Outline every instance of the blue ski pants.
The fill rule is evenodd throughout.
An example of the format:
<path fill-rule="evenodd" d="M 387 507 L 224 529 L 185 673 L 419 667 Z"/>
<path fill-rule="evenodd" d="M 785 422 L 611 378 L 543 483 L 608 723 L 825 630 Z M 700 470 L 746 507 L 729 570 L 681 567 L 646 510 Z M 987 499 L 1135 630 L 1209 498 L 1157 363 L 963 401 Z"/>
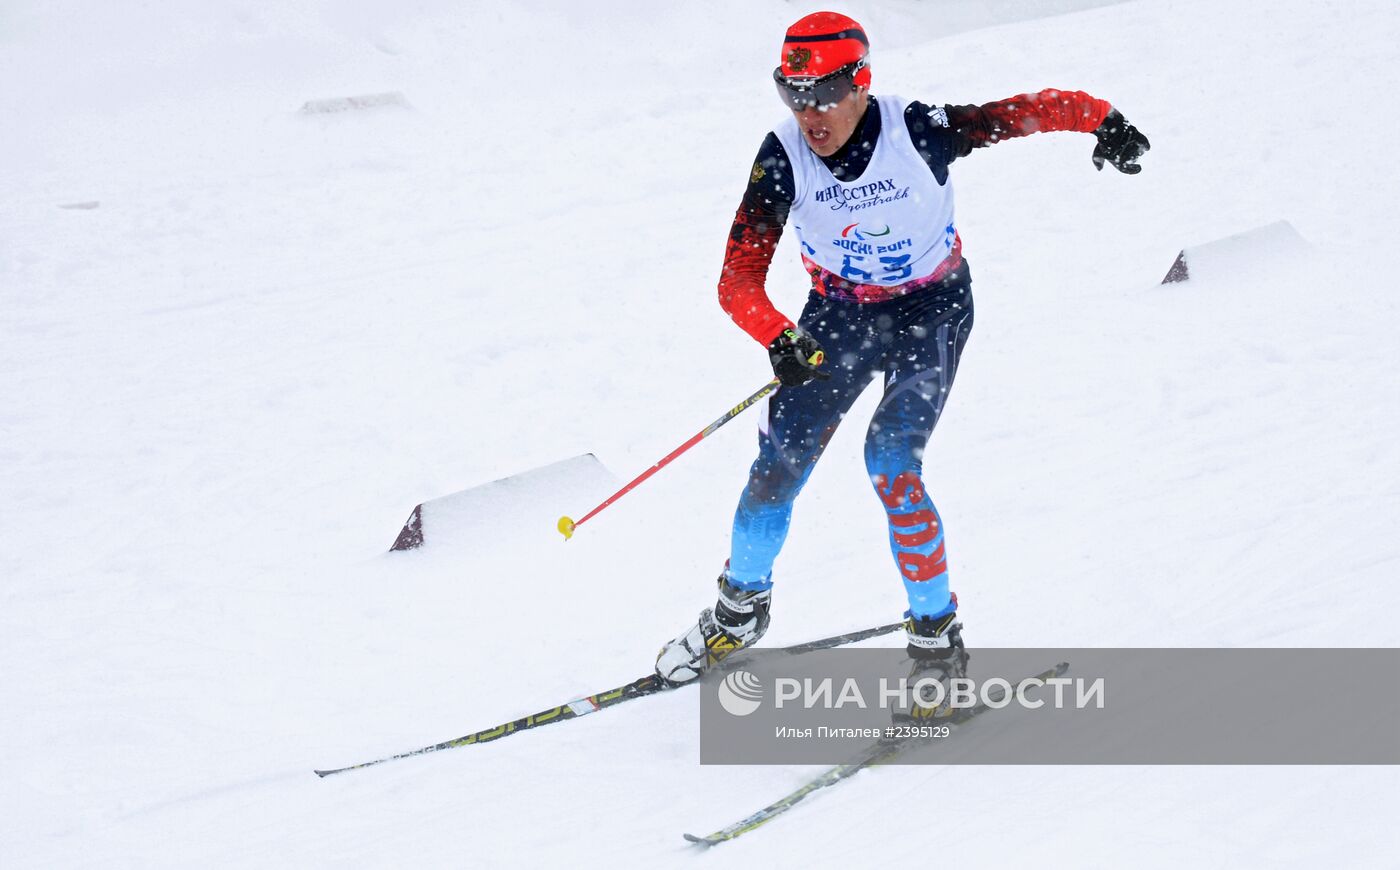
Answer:
<path fill-rule="evenodd" d="M 866 432 L 864 459 L 873 487 L 888 516 L 890 548 L 906 589 L 910 612 L 917 617 L 941 615 L 952 611 L 942 522 L 922 483 L 923 450 L 943 409 L 974 320 L 969 271 L 965 261 L 941 283 L 886 301 L 861 303 L 811 294 L 798 323 L 822 344 L 831 378 L 780 390 L 769 401 L 760 426 L 759 451 L 735 512 L 727 577 L 735 587 L 757 590 L 772 587 L 771 569 L 787 535 L 794 502 L 834 432 L 859 395 L 878 376 L 883 378 L 883 396 Z"/>

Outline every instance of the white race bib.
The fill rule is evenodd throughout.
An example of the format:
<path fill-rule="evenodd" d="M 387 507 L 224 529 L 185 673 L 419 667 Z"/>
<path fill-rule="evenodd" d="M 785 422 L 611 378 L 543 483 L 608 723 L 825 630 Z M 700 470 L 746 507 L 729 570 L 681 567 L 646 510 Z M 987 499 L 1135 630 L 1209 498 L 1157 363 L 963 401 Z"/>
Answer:
<path fill-rule="evenodd" d="M 903 117 L 906 102 L 897 97 L 878 97 L 875 102 L 881 114 L 881 131 L 867 168 L 856 181 L 839 182 L 805 142 L 795 117 L 790 117 L 774 131 L 790 158 L 795 194 L 790 215 L 801 244 L 804 258 L 852 283 L 893 286 L 931 276 L 953 250 L 956 235 L 951 177 L 941 186 L 913 144 Z"/>

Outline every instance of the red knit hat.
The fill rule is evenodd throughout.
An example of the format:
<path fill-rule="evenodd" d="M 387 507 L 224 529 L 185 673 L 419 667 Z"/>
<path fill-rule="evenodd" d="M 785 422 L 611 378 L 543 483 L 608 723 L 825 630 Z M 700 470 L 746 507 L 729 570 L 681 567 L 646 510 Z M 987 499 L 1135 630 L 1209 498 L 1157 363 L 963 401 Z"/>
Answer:
<path fill-rule="evenodd" d="M 783 45 L 780 70 L 785 77 L 820 77 L 868 57 L 869 41 L 861 25 L 847 16 L 831 12 L 822 11 L 806 15 L 787 29 Z M 870 87 L 871 73 L 867 65 L 857 71 L 854 82 L 857 86 Z"/>

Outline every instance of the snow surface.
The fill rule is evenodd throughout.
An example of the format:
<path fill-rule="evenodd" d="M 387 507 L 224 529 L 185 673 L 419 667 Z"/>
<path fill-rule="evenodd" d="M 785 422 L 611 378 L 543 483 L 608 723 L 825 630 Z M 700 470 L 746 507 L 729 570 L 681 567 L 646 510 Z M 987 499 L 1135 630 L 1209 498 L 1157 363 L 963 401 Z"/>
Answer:
<path fill-rule="evenodd" d="M 495 543 L 383 554 L 415 503 L 590 451 L 626 480 L 767 379 L 766 357 L 718 310 L 713 291 L 726 232 L 758 141 L 782 115 L 767 79 L 782 28 L 810 9 L 772 0 L 703 3 L 90 3 L 16 0 L 0 11 L 0 865 L 16 867 L 361 866 L 857 866 L 928 859 L 962 867 L 1395 866 L 1400 773 L 1389 767 L 897 767 L 865 773 L 752 836 L 701 855 L 679 838 L 729 823 L 800 783 L 813 768 L 698 766 L 695 692 L 676 692 L 562 727 L 322 781 L 309 772 L 442 740 L 643 674 L 656 647 L 708 603 L 753 447 L 752 416 L 724 430 L 562 543 L 552 528 L 523 528 Z M 1397 646 L 1400 491 L 1395 219 L 1399 8 L 1393 2 L 1068 2 L 1024 3 L 841 4 L 872 33 L 877 91 L 935 102 L 982 102 L 1044 87 L 1081 88 L 1113 101 L 1153 139 L 1141 176 L 1092 171 L 1089 138 L 1061 133 L 1003 144 L 957 164 L 961 231 L 973 272 L 979 320 L 927 463 L 971 643 L 983 645 Z M 778 573 L 773 645 L 894 619 L 904 603 L 859 455 L 863 424 L 839 432 L 801 501 Z M 1178 249 L 1287 219 L 1313 246 L 1302 264 L 1248 259 L 1231 272 L 1158 287 Z M 305 101 L 399 91 L 409 105 L 310 117 L 296 113 Z M 771 274 L 775 301 L 795 314 L 806 291 L 790 238 Z"/>

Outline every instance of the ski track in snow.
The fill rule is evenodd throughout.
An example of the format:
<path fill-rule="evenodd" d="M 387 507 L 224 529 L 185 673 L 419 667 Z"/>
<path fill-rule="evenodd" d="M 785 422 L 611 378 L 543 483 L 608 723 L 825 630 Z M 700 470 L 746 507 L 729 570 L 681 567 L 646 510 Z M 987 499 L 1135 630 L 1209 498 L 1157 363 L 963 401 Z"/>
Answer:
<path fill-rule="evenodd" d="M 362 866 L 688 866 L 693 862 L 857 867 L 927 846 L 964 867 L 1393 866 L 1398 773 L 1385 767 L 912 767 L 871 770 L 717 853 L 695 854 L 679 837 L 730 823 L 805 781 L 810 767 L 698 767 L 695 692 L 665 694 L 555 728 L 320 781 L 309 772 L 435 742 L 641 676 L 657 646 L 709 601 L 753 448 L 752 417 L 734 423 L 560 545 L 552 528 L 523 528 L 491 545 L 444 542 L 410 554 L 383 555 L 414 503 L 589 451 L 625 481 L 770 377 L 764 356 L 714 304 L 716 269 L 752 153 L 781 112 L 767 79 L 778 34 L 803 11 L 786 3 L 462 5 L 214 4 L 121 9 L 26 0 L 6 10 L 0 49 L 0 150 L 0 782 L 0 852 L 7 867 Z M 1028 21 L 1013 3 L 889 3 L 847 8 L 873 35 L 876 91 L 936 102 L 984 102 L 1043 87 L 1080 88 L 1113 101 L 1154 143 L 1139 177 L 1093 172 L 1089 137 L 1058 134 L 1005 143 L 956 164 L 960 228 L 973 274 L 978 323 L 925 466 L 930 489 L 947 523 L 953 578 L 973 645 L 1395 646 L 1400 497 L 1394 231 L 1398 10 L 1390 3 L 1065 2 Z M 874 391 L 859 402 L 804 491 L 778 571 L 772 645 L 893 620 L 905 604 L 859 453 Z M 1178 285 L 1157 286 L 1179 248 L 1286 218 L 1313 245 L 1300 264 L 1249 262 Z M 409 105 L 310 118 L 296 113 L 307 99 L 402 91 Z M 806 287 L 789 238 L 769 276 L 775 302 L 795 314 Z"/>

